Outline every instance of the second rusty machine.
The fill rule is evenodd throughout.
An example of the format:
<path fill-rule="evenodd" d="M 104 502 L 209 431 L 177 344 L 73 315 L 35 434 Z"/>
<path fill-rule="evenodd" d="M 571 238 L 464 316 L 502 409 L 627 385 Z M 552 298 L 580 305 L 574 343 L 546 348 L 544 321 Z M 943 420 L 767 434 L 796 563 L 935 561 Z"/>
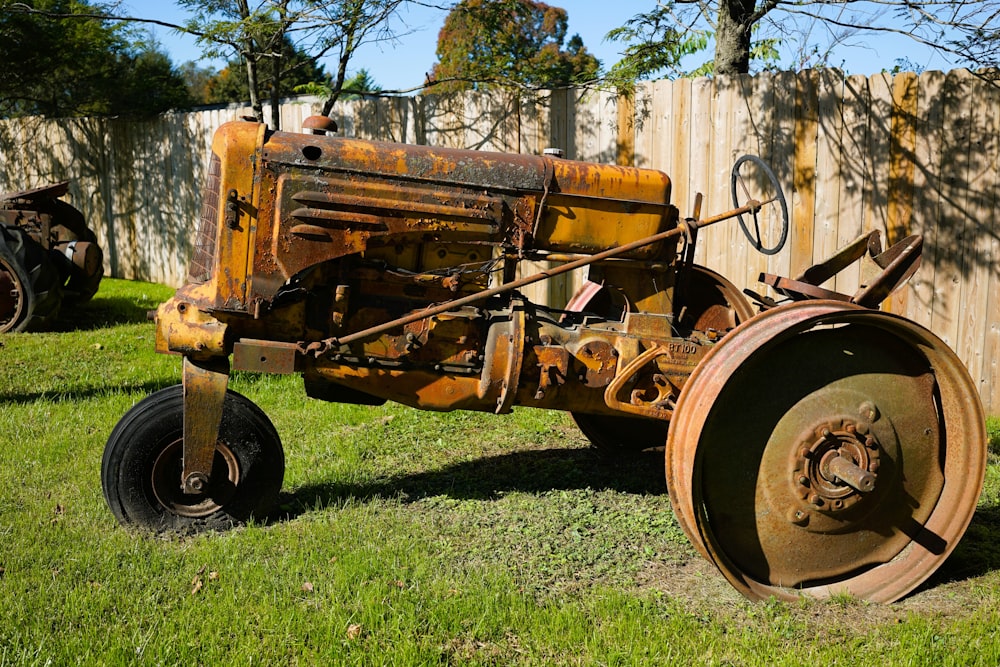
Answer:
<path fill-rule="evenodd" d="M 671 201 L 671 179 L 660 171 L 560 159 L 365 141 L 324 135 L 325 119 L 310 118 L 311 134 L 277 133 L 255 122 L 228 122 L 215 134 L 189 281 L 156 314 L 156 350 L 183 356 L 182 384 L 153 394 L 126 413 L 109 438 L 101 466 L 105 499 L 120 523 L 159 530 L 222 528 L 269 512 L 283 483 L 284 456 L 278 434 L 260 408 L 227 387 L 231 370 L 302 374 L 307 395 L 322 400 L 374 405 L 391 401 L 421 409 L 508 412 L 517 405 L 569 412 L 592 443 L 608 452 L 664 445 L 667 488 L 679 522 L 695 546 L 739 591 L 751 598 L 848 595 L 879 601 L 894 601 L 924 582 L 954 549 L 975 511 L 985 472 L 987 438 L 979 394 L 958 357 L 932 332 L 878 306 L 918 268 L 922 239 L 908 236 L 883 252 L 878 231 L 867 234 L 795 278 L 763 276 L 778 298 L 755 295 L 756 307 L 729 280 L 693 262 L 699 229 L 736 218 L 753 248 L 777 253 L 788 234 L 788 211 L 776 178 L 758 158 L 742 157 L 732 172 L 733 210 L 710 217 L 683 218 Z M 564 310 L 526 300 L 521 287 L 587 266 L 585 285 Z M 820 285 L 858 261 L 862 284 L 854 294 L 838 294 Z M 518 278 L 524 260 L 545 260 L 554 268 Z"/>

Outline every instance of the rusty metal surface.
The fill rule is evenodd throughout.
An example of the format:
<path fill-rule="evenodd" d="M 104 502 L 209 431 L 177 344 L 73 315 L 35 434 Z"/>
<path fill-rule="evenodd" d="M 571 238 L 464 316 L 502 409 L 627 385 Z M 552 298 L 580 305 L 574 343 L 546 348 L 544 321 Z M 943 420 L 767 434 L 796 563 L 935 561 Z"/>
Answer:
<path fill-rule="evenodd" d="M 25 191 L 0 194 L 0 242 L 5 248 L 0 262 L 4 264 L 0 301 L 0 332 L 32 330 L 45 327 L 57 318 L 62 304 L 83 304 L 96 293 L 103 275 L 103 255 L 95 234 L 88 226 L 81 212 L 68 203 L 59 199 L 67 193 L 69 181 Z"/>
<path fill-rule="evenodd" d="M 229 370 L 228 360 L 224 358 L 215 358 L 208 362 L 197 362 L 185 356 L 183 367 L 184 414 L 183 419 L 183 467 L 180 478 L 176 482 L 186 494 L 195 495 L 205 493 L 212 482 L 211 477 L 219 430 L 223 413 L 223 405 L 228 384 Z"/>
<path fill-rule="evenodd" d="M 760 273 L 759 281 L 771 287 L 777 292 L 794 300 L 823 299 L 846 301 L 859 304 L 867 308 L 876 308 L 915 273 L 920 264 L 923 245 L 922 235 L 911 235 L 899 241 L 886 251 L 882 252 L 880 231 L 875 230 L 859 237 L 854 241 L 836 252 L 829 258 L 808 268 L 796 280 L 768 273 Z M 819 286 L 858 260 L 862 277 L 862 284 L 853 295 L 842 294 Z"/>
<path fill-rule="evenodd" d="M 494 296 L 511 292 L 525 286 L 605 260 L 623 255 L 635 249 L 652 245 L 658 242 L 678 237 L 684 233 L 684 223 L 680 227 L 672 229 L 600 252 L 499 286 L 418 311 L 390 321 L 342 336 L 332 337 L 309 346 L 304 350 L 314 354 L 372 336 L 458 308 L 487 299 Z M 662 328 L 658 328 L 655 335 L 664 336 L 668 335 Z M 717 217 L 714 222 L 729 219 L 726 217 Z M 735 210 L 728 217 L 734 217 L 738 214 Z M 740 309 L 749 308 L 744 302 Z"/>
<path fill-rule="evenodd" d="M 690 267 L 684 293 L 677 295 L 678 310 L 676 314 L 680 323 L 698 331 L 712 331 L 723 333 L 754 316 L 754 311 L 744 294 L 726 278 L 707 268 L 695 264 Z"/>
<path fill-rule="evenodd" d="M 668 439 L 666 465 L 671 498 L 684 529 L 694 543 L 742 593 L 753 598 L 811 596 L 822 597 L 842 592 L 874 601 L 894 601 L 924 581 L 950 553 L 971 519 L 985 472 L 985 430 L 981 409 L 960 410 L 956 403 L 975 394 L 966 371 L 947 346 L 923 328 L 904 319 L 842 303 L 817 301 L 778 307 L 741 326 L 714 348 L 691 376 L 681 396 Z M 750 399 L 766 391 L 767 401 Z"/>
<path fill-rule="evenodd" d="M 156 345 L 158 351 L 182 354 L 193 359 L 202 359 L 220 356 L 228 352 L 226 345 L 226 324 L 212 316 L 209 312 L 198 307 L 199 300 L 198 293 L 208 291 L 189 284 L 189 289 L 182 288 L 177 295 L 159 306 L 156 315 Z"/>
<path fill-rule="evenodd" d="M 554 277 L 605 259 L 623 254 L 634 248 L 640 247 L 678 236 L 681 232 L 675 228 L 622 246 L 611 248 L 605 251 L 522 278 L 500 286 L 479 292 L 438 305 L 430 307 L 378 325 L 342 336 L 334 337 L 320 343 L 324 350 L 383 333 L 394 328 L 405 325 L 502 294 L 508 293 L 531 284 Z"/>
<path fill-rule="evenodd" d="M 201 290 L 194 304 L 204 310 L 219 309 L 247 312 L 250 308 L 247 296 L 253 239 L 260 218 L 257 203 L 259 196 L 258 155 L 264 142 L 266 126 L 247 122 L 225 124 L 213 137 L 209 178 L 203 190 L 203 216 L 199 226 L 196 251 L 192 261 L 191 273 L 196 282 L 208 285 L 209 289 Z"/>
<path fill-rule="evenodd" d="M 27 277 L 14 259 L 0 252 L 0 333 L 10 330 L 22 319 L 25 306 L 25 290 L 31 288 L 27 283 Z"/>
<path fill-rule="evenodd" d="M 920 235 L 911 235 L 899 241 L 886 251 L 873 257 L 863 285 L 852 297 L 852 301 L 869 308 L 875 308 L 887 298 L 913 275 L 920 265 L 924 238 Z"/>
<path fill-rule="evenodd" d="M 265 373 L 286 374 L 297 372 L 300 368 L 300 356 L 297 344 L 263 340 L 243 339 L 234 344 L 233 349 L 232 364 L 233 370 L 240 370 Z"/>
<path fill-rule="evenodd" d="M 771 287 L 780 294 L 798 299 L 837 300 L 847 302 L 851 302 L 851 296 L 825 289 L 809 283 L 763 272 L 759 277 L 760 282 Z"/>
<path fill-rule="evenodd" d="M 877 600 L 896 599 L 928 576 L 959 539 L 975 506 L 975 481 L 983 478 L 984 435 L 980 412 L 962 409 L 976 394 L 948 347 L 918 326 L 847 303 L 821 300 L 777 307 L 756 315 L 736 285 L 693 261 L 698 229 L 762 207 L 759 201 L 702 219 L 680 220 L 670 201 L 670 179 L 660 172 L 539 157 L 408 146 L 322 136 L 265 132 L 263 125 L 236 122 L 216 134 L 194 280 L 157 311 L 157 350 L 185 356 L 185 433 L 181 479 L 187 494 L 208 483 L 229 367 L 257 372 L 302 373 L 312 397 L 371 405 L 388 400 L 423 409 L 507 412 L 517 406 L 569 411 L 594 442 L 613 450 L 624 432 L 631 448 L 661 446 L 668 426 L 666 474 L 677 517 L 698 550 L 749 597 L 827 595 L 842 591 Z M 912 240 L 884 254 L 870 233 L 812 270 L 811 278 L 829 277 L 858 259 L 875 263 L 858 297 L 870 307 L 913 273 L 920 244 Z M 589 279 L 565 312 L 530 303 L 519 289 L 586 266 Z M 517 279 L 517 265 L 524 259 L 551 259 L 560 265 Z"/>
<path fill-rule="evenodd" d="M 221 224 L 216 244 L 220 263 L 230 269 L 226 284 L 220 283 L 217 307 L 240 308 L 234 299 L 246 298 L 245 270 L 235 270 L 231 251 L 239 251 L 247 241 L 254 244 L 251 292 L 255 299 L 270 299 L 287 279 L 318 263 L 401 243 L 418 244 L 445 237 L 453 242 L 509 247 L 523 252 L 533 249 L 590 253 L 666 231 L 676 223 L 677 210 L 669 204 L 670 182 L 662 172 L 541 157 L 392 144 L 330 137 L 281 133 L 261 134 L 263 126 L 231 122 L 220 129 L 212 146 L 219 163 L 219 183 L 204 200 L 235 200 L 236 216 L 229 205 L 229 234 Z M 639 244 L 630 251 L 632 257 L 671 259 L 672 244 Z M 260 159 L 250 164 L 246 159 L 259 154 Z"/>
<path fill-rule="evenodd" d="M 68 181 L 60 181 L 60 182 L 22 191 L 0 193 L 0 201 L 9 202 L 5 206 L 17 201 L 31 202 L 35 201 L 62 197 L 67 194 L 70 182 Z"/>
<path fill-rule="evenodd" d="M 335 133 L 338 129 L 337 123 L 333 119 L 326 116 L 318 115 L 314 115 L 306 118 L 302 123 L 303 130 L 308 130 L 315 134 L 330 133 Z"/>

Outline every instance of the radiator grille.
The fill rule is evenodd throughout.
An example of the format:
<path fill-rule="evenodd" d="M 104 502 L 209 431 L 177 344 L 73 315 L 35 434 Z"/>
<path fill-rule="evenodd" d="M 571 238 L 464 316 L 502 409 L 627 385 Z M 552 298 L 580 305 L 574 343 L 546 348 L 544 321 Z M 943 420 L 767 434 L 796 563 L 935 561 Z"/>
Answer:
<path fill-rule="evenodd" d="M 221 175 L 221 159 L 213 153 L 211 159 L 208 176 L 203 191 L 203 204 L 201 216 L 194 243 L 193 254 L 189 265 L 188 276 L 188 282 L 202 283 L 207 281 L 211 276 L 215 249 Z"/>

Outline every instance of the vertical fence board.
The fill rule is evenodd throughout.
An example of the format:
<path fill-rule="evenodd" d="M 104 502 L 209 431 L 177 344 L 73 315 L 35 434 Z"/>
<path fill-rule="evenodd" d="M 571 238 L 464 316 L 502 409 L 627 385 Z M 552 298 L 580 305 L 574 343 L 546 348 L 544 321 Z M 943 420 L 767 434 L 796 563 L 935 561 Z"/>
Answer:
<path fill-rule="evenodd" d="M 982 97 L 985 109 L 982 133 L 985 142 L 980 182 L 984 193 L 978 218 L 982 227 L 977 234 L 976 246 L 979 253 L 977 275 L 972 279 L 984 285 L 981 292 L 982 306 L 977 303 L 970 303 L 966 317 L 981 322 L 983 334 L 981 339 L 973 332 L 967 343 L 969 350 L 958 350 L 965 364 L 970 365 L 970 351 L 979 348 L 983 352 L 979 370 L 980 395 L 988 412 L 995 414 L 1000 413 L 1000 224 L 995 213 L 1000 201 L 1000 117 L 1000 96 L 994 85 L 986 85 Z"/>
<path fill-rule="evenodd" d="M 798 75 L 796 93 L 797 97 L 796 108 L 797 114 L 794 135 L 794 168 L 790 239 L 792 273 L 798 275 L 813 262 L 813 239 L 815 219 L 816 171 L 818 124 L 817 72 L 803 72 Z"/>
<path fill-rule="evenodd" d="M 1000 408 L 1000 298 L 1000 229 L 993 213 L 1000 202 L 1000 97 L 994 87 L 964 72 L 845 77 L 830 71 L 642 83 L 637 88 L 630 112 L 613 93 L 554 91 L 533 99 L 512 100 L 473 94 L 340 101 L 332 113 L 344 136 L 445 146 L 538 153 L 547 146 L 563 147 L 567 157 L 613 163 L 624 148 L 635 165 L 665 170 L 673 179 L 672 201 L 684 215 L 690 214 L 695 192 L 704 193 L 703 214 L 710 215 L 730 208 L 729 169 L 736 158 L 745 153 L 758 154 L 774 168 L 793 212 L 789 247 L 768 260 L 752 252 L 735 222 L 725 222 L 702 231 L 697 259 L 739 285 L 759 289 L 755 275 L 761 270 L 792 276 L 866 230 L 883 229 L 887 246 L 914 231 L 925 234 L 924 264 L 913 279 L 884 306 L 926 325 L 955 348 L 976 380 L 988 411 L 1000 413 Z M 105 119 L 23 119 L 0 121 L 0 191 L 27 189 L 64 179 L 72 180 L 68 200 L 85 214 L 105 250 L 108 275 L 178 284 L 184 280 L 212 135 L 218 126 L 244 113 L 243 107 L 230 106 L 136 122 Z M 577 275 L 534 288 L 531 298 L 561 306 L 580 282 Z M 305 117 L 319 111 L 317 100 L 299 100 L 281 106 L 282 128 L 296 132 Z M 828 287 L 853 294 L 860 276 L 854 267 Z"/>
<path fill-rule="evenodd" d="M 729 140 L 719 171 L 724 181 L 724 195 L 719 212 L 731 209 L 734 204 L 731 191 L 731 181 L 732 167 L 739 158 L 749 154 L 760 156 L 768 141 L 762 141 L 762 128 L 770 125 L 769 92 L 764 79 L 742 75 L 730 79 L 731 108 Z M 724 235 L 728 239 L 729 251 L 722 266 L 713 267 L 738 285 L 757 285 L 757 275 L 766 267 L 766 260 L 753 249 L 743 234 L 736 217 L 717 225 L 714 233 Z M 756 197 L 762 192 L 763 182 L 749 183 L 749 196 Z M 746 203 L 747 193 L 739 192 L 740 203 Z M 749 216 L 744 216 L 745 220 L 749 223 Z"/>
<path fill-rule="evenodd" d="M 617 94 L 600 91 L 589 91 L 578 98 L 576 106 L 577 110 L 576 141 L 579 159 L 596 162 L 611 164 L 616 162 L 618 134 Z"/>
<path fill-rule="evenodd" d="M 636 111 L 634 94 L 619 94 L 616 99 L 616 115 L 617 135 L 615 163 L 621 166 L 635 166 L 635 125 Z"/>
<path fill-rule="evenodd" d="M 940 72 L 926 72 L 920 78 L 915 121 L 916 133 L 913 193 L 913 230 L 924 235 L 923 266 L 914 278 L 912 295 L 915 301 L 911 306 L 908 314 L 911 319 L 927 327 L 931 326 L 935 299 L 937 266 L 939 257 L 939 232 L 937 224 L 940 208 L 940 184 L 938 178 L 941 166 L 941 152 L 944 75 Z"/>
<path fill-rule="evenodd" d="M 672 200 L 676 206 L 677 198 L 677 186 L 674 174 L 669 170 L 672 165 L 674 144 L 671 140 L 673 117 L 673 110 L 674 81 L 668 80 L 663 80 L 654 83 L 653 110 L 653 128 L 651 160 L 648 167 L 666 171 L 672 179 Z"/>
<path fill-rule="evenodd" d="M 962 288 L 961 302 L 957 308 L 958 329 L 955 350 L 966 363 L 981 394 L 987 394 L 992 391 L 986 370 L 985 357 L 987 347 L 991 275 L 996 255 L 994 246 L 997 232 L 996 215 L 997 163 L 1000 156 L 1000 110 L 994 85 L 966 73 L 965 80 L 970 108 L 967 159 L 968 163 L 964 181 L 967 189 L 963 215 L 965 223 L 960 247 L 964 249 L 961 273 L 956 276 Z"/>
<path fill-rule="evenodd" d="M 866 215 L 865 207 L 871 202 L 865 195 L 870 179 L 871 157 L 868 151 L 870 144 L 868 133 L 868 117 L 871 106 L 867 78 L 862 76 L 853 76 L 845 78 L 842 97 L 842 123 L 840 149 L 840 180 L 838 214 L 838 231 L 833 247 L 834 251 L 857 238 L 864 230 Z M 832 286 L 836 291 L 851 295 L 857 291 L 860 281 L 859 265 L 855 264 L 839 275 Z"/>
<path fill-rule="evenodd" d="M 692 79 L 681 79 L 674 82 L 674 89 L 672 113 L 672 127 L 669 135 L 673 141 L 673 157 L 670 173 L 674 174 L 675 192 L 675 205 L 682 211 L 690 211 L 694 195 L 691 178 L 691 130 L 692 98 Z"/>
<path fill-rule="evenodd" d="M 916 169 L 917 118 L 920 84 L 915 74 L 907 73 L 894 78 L 889 86 L 891 91 L 889 157 L 890 161 L 886 191 L 887 203 L 886 240 L 890 245 L 914 231 L 913 213 L 914 207 Z M 917 290 L 918 280 L 911 280 L 903 289 L 899 290 L 886 306 L 888 310 L 908 316 L 919 301 Z"/>
<path fill-rule="evenodd" d="M 795 171 L 794 167 L 796 114 L 796 74 L 791 72 L 779 72 L 771 78 L 773 113 L 773 121 L 769 145 L 762 155 L 772 168 L 780 184 L 788 205 L 790 217 L 794 210 Z M 773 264 L 775 275 L 792 276 L 792 254 L 789 244 L 775 256 Z M 762 290 L 764 287 L 755 282 L 752 288 Z M 792 241 L 788 238 L 787 245 Z"/>
<path fill-rule="evenodd" d="M 714 88 L 712 82 L 705 78 L 693 80 L 691 91 L 690 137 L 689 142 L 691 154 L 689 165 L 689 201 L 676 202 L 682 216 L 692 215 L 696 192 L 703 194 L 710 183 L 711 171 L 711 143 L 713 127 L 713 98 Z M 698 240 L 703 249 L 705 242 Z M 707 212 L 703 205 L 703 214 Z"/>
<path fill-rule="evenodd" d="M 738 92 L 731 77 L 712 79 L 712 105 L 708 155 L 708 182 L 704 187 L 705 200 L 702 207 L 702 216 L 717 214 L 730 208 L 729 179 L 733 156 L 731 131 L 734 107 L 738 99 Z M 725 272 L 727 263 L 733 252 L 734 237 L 733 233 L 734 223 L 730 221 L 707 228 L 698 237 L 703 250 L 698 261 L 720 272 Z"/>
<path fill-rule="evenodd" d="M 813 262 L 819 262 L 829 257 L 836 251 L 839 234 L 839 212 L 843 147 L 842 138 L 843 116 L 843 78 L 839 70 L 825 69 L 819 72 L 817 92 L 817 128 L 814 218 L 813 233 Z M 827 287 L 834 288 L 832 282 Z"/>
<path fill-rule="evenodd" d="M 652 159 L 652 143 L 654 139 L 653 125 L 654 121 L 653 113 L 656 84 L 649 82 L 642 82 L 636 85 L 633 104 L 634 112 L 633 124 L 635 133 L 634 144 L 633 166 L 640 167 L 649 167 Z"/>
<path fill-rule="evenodd" d="M 935 278 L 935 301 L 932 311 L 931 328 L 955 349 L 959 339 L 962 304 L 966 296 L 962 276 L 966 273 L 965 236 L 971 224 L 967 213 L 970 200 L 969 180 L 972 170 L 970 163 L 970 138 L 975 124 L 971 99 L 972 77 L 967 70 L 954 70 L 946 75 L 942 91 L 942 115 L 939 166 L 935 181 L 940 184 L 941 195 L 938 217 L 928 222 L 934 225 L 936 234 L 937 268 Z"/>

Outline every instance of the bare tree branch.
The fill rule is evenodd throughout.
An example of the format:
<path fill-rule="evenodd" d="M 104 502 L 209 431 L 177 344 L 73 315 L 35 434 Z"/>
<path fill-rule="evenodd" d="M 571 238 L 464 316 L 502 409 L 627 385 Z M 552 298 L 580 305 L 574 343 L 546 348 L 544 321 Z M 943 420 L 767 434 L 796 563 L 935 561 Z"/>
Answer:
<path fill-rule="evenodd" d="M 160 20 L 131 16 L 116 15 L 100 13 L 68 13 L 54 12 L 37 9 L 26 4 L 17 2 L 10 5 L 8 11 L 41 16 L 57 19 L 91 19 L 145 24 L 149 24 L 167 28 L 199 38 L 208 38 L 207 34 L 189 27 Z M 227 45 L 236 46 L 230 42 L 223 42 Z"/>
<path fill-rule="evenodd" d="M 660 16 L 671 18 L 679 31 L 708 28 L 715 31 L 715 71 L 731 71 L 735 65 L 738 71 L 749 71 L 748 54 L 753 45 L 747 37 L 753 32 L 758 43 L 777 39 L 787 49 L 797 54 L 797 65 L 828 62 L 836 48 L 864 35 L 900 35 L 916 44 L 973 67 L 997 67 L 1000 59 L 1000 0 L 931 0 L 919 2 L 910 0 L 660 0 L 655 11 Z M 676 39 L 674 35 L 665 30 L 662 39 Z M 820 27 L 827 29 L 823 37 L 818 32 Z M 670 48 L 664 41 L 662 48 Z"/>

